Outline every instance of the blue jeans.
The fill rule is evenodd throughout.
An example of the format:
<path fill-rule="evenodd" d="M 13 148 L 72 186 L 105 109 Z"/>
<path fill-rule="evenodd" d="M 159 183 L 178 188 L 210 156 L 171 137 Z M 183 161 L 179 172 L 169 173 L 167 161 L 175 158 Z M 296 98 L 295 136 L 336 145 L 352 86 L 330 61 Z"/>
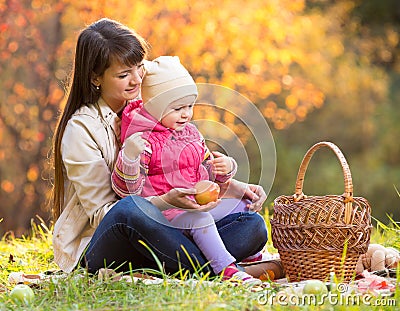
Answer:
<path fill-rule="evenodd" d="M 172 227 L 158 209 L 145 199 L 138 196 L 129 196 L 119 201 L 105 216 L 97 228 L 82 259 L 81 264 L 87 268 L 90 273 L 95 273 L 101 268 L 107 267 L 120 271 L 129 271 L 130 267 L 134 269 L 149 268 L 158 269 L 156 262 L 152 255 L 139 241 L 143 241 L 154 253 L 163 264 L 166 273 L 174 273 L 183 268 L 192 272 L 208 263 L 200 250 L 191 239 L 183 234 L 181 230 Z M 245 213 L 241 212 L 228 215 L 215 223 L 228 252 L 239 261 L 262 250 L 267 240 L 267 231 L 264 220 L 258 213 Z M 183 250 L 183 246 L 191 258 L 189 259 Z M 197 264 L 194 268 L 191 264 L 191 260 Z M 207 265 L 206 270 L 212 272 Z"/>

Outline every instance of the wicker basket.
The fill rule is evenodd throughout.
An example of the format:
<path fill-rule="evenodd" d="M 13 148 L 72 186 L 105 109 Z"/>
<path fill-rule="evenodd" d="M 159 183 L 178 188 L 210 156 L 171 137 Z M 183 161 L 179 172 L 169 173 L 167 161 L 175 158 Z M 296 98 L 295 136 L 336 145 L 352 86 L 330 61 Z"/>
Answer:
<path fill-rule="evenodd" d="M 295 189 L 295 194 L 291 196 L 280 196 L 274 200 L 274 213 L 271 221 L 273 246 L 278 249 L 287 276 L 290 281 L 299 281 L 309 279 L 317 279 L 325 281 L 329 278 L 329 274 L 333 271 L 337 277 L 347 282 L 354 277 L 356 264 L 360 255 L 366 252 L 369 244 L 371 229 L 371 209 L 367 200 L 360 197 L 353 197 L 353 188 L 350 170 L 345 158 L 337 146 L 329 142 L 320 142 L 311 147 L 304 157 L 299 169 Z M 345 190 L 344 195 L 307 196 L 303 194 L 303 183 L 306 170 L 310 160 L 315 151 L 322 147 L 328 147 L 335 153 L 341 164 L 344 176 Z"/>

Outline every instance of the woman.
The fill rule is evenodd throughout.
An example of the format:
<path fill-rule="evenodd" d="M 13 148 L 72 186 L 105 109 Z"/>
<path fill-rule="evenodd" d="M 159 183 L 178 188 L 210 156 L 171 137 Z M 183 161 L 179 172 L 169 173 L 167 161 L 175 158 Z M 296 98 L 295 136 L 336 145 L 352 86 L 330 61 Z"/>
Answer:
<path fill-rule="evenodd" d="M 200 206 L 186 196 L 196 193 L 194 189 L 174 189 L 163 195 L 146 199 L 136 196 L 129 196 L 120 200 L 112 190 L 110 178 L 120 147 L 120 113 L 128 102 L 138 97 L 144 72 L 142 62 L 146 55 L 147 45 L 138 34 L 117 22 L 107 19 L 101 19 L 84 29 L 79 36 L 77 43 L 72 84 L 66 105 L 55 132 L 53 146 L 55 174 L 53 192 L 53 215 L 56 220 L 53 236 L 54 259 L 62 270 L 69 272 L 81 264 L 92 274 L 105 266 L 123 271 L 144 268 L 158 268 L 148 246 L 163 264 L 167 273 L 177 272 L 181 268 L 194 271 L 193 262 L 201 266 L 206 264 L 205 258 L 195 244 L 178 230 L 169 226 L 161 211 L 173 207 L 207 210 L 215 207 L 216 202 Z M 236 213 L 217 221 L 218 230 L 229 252 L 239 261 L 261 250 L 267 241 L 267 233 L 264 221 L 257 213 Z M 251 210 L 259 211 L 266 197 L 262 187 L 249 185 L 233 180 L 222 189 L 226 196 L 243 196 L 252 200 Z"/>

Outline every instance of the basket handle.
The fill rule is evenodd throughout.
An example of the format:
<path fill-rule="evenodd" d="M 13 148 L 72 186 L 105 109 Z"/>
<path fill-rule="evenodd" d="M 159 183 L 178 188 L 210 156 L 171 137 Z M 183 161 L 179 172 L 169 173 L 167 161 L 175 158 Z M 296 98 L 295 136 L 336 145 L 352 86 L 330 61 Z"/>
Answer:
<path fill-rule="evenodd" d="M 305 196 L 303 192 L 303 186 L 305 174 L 306 171 L 311 158 L 315 152 L 322 147 L 327 147 L 331 149 L 335 154 L 340 162 L 343 171 L 345 191 L 342 196 L 343 196 L 345 205 L 345 211 L 344 220 L 346 224 L 349 224 L 351 220 L 352 205 L 353 197 L 353 186 L 351 174 L 349 166 L 343 154 L 339 148 L 333 143 L 324 141 L 317 143 L 310 148 L 305 155 L 301 163 L 298 173 L 296 181 L 294 199 L 296 202 L 300 200 Z"/>

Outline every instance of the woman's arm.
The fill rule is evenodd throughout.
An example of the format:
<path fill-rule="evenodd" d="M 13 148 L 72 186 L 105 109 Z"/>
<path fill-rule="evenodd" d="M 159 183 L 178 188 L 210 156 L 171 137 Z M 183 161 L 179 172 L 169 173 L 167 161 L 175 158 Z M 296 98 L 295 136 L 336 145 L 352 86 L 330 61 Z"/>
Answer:
<path fill-rule="evenodd" d="M 248 205 L 248 208 L 253 211 L 257 212 L 261 210 L 263 204 L 266 200 L 267 196 L 264 190 L 261 186 L 252 184 L 248 184 L 234 179 L 232 179 L 224 183 L 219 184 L 221 189 L 220 196 L 222 197 L 246 198 L 252 201 L 252 203 Z"/>
<path fill-rule="evenodd" d="M 62 140 L 61 149 L 63 163 L 67 180 L 66 185 L 66 205 L 71 200 L 76 200 L 71 197 L 76 196 L 80 205 L 89 219 L 90 224 L 95 228 L 103 217 L 117 200 L 117 197 L 111 187 L 110 178 L 115 152 L 112 148 L 113 146 L 110 140 L 110 136 L 104 125 L 95 118 L 83 114 L 74 117 L 69 121 L 64 133 Z"/>
<path fill-rule="evenodd" d="M 188 197 L 192 196 L 196 193 L 196 189 L 192 188 L 187 189 L 183 188 L 175 188 L 164 194 L 160 196 L 155 196 L 150 199 L 151 203 L 158 207 L 161 211 L 172 208 L 179 208 L 184 209 L 188 211 L 194 211 L 203 212 L 208 211 L 216 207 L 220 202 L 220 200 L 203 205 L 199 205 L 193 200 Z"/>

